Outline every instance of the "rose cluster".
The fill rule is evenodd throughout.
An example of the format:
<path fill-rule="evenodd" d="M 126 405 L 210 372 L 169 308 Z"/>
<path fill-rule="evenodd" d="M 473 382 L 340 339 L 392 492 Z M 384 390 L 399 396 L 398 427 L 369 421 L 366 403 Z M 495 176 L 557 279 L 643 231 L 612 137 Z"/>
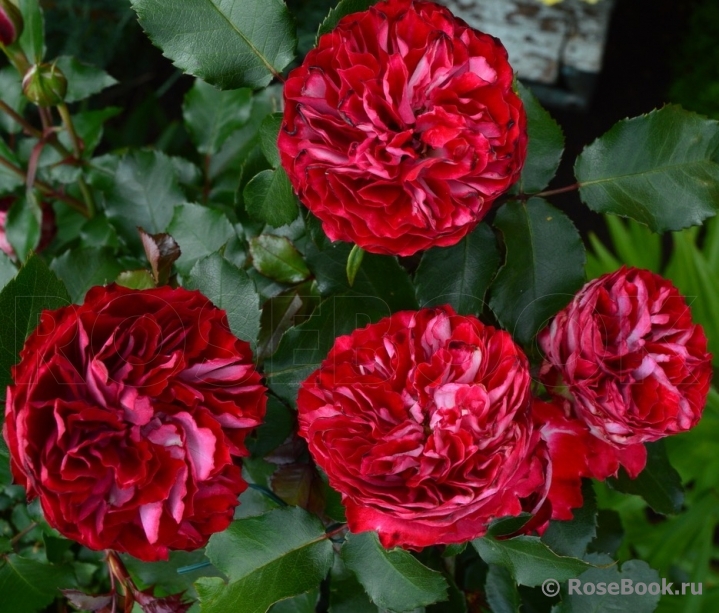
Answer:
<path fill-rule="evenodd" d="M 549 519 L 571 519 L 573 509 L 582 505 L 581 478 L 606 479 L 623 467 L 635 478 L 646 464 L 645 442 L 689 429 L 698 421 L 708 393 L 711 365 L 702 327 L 693 324 L 687 303 L 669 282 L 647 271 L 626 268 L 589 283 L 538 337 L 546 355 L 542 376 L 554 398 L 549 402 L 531 397 L 528 361 L 507 333 L 482 324 L 476 317 L 458 315 L 449 307 L 399 313 L 339 339 L 321 367 L 303 383 L 298 399 L 300 434 L 306 438 L 313 456 L 343 497 L 351 530 L 377 530 L 383 544 L 419 548 L 429 544 L 462 542 L 485 534 L 490 520 L 527 511 L 536 513 L 526 529 L 543 531 Z"/>
<path fill-rule="evenodd" d="M 472 29 L 438 4 L 413 0 L 390 0 L 343 18 L 333 31 L 321 37 L 316 48 L 308 53 L 302 65 L 291 72 L 284 87 L 285 109 L 278 144 L 283 165 L 301 201 L 322 221 L 323 228 L 329 239 L 351 241 L 370 252 L 406 256 L 431 247 L 454 245 L 479 223 L 497 197 L 506 191 L 518 178 L 526 153 L 526 118 L 521 101 L 512 88 L 513 73 L 503 46 L 497 39 Z"/>
<path fill-rule="evenodd" d="M 203 546 L 211 534 L 228 527 L 245 484 L 236 458 L 248 454 L 244 442 L 247 433 L 262 422 L 266 406 L 265 390 L 253 365 L 249 344 L 232 336 L 225 315 L 198 292 L 167 287 L 139 292 L 113 285 L 91 289 L 82 305 L 43 312 L 38 328 L 28 337 L 19 363 L 13 370 L 14 384 L 8 388 L 4 435 L 11 453 L 11 468 L 16 481 L 27 488 L 29 498 L 39 496 L 47 522 L 66 536 L 94 549 L 113 548 L 145 560 L 166 559 L 169 549 L 193 549 Z"/>

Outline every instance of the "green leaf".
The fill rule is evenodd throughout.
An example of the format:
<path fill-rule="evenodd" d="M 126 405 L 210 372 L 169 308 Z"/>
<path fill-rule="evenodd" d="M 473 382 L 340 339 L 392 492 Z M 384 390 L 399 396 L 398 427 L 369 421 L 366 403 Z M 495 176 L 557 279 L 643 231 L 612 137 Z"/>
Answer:
<path fill-rule="evenodd" d="M 671 105 L 642 116 L 620 121 L 603 136 L 587 147 L 577 159 L 575 173 L 580 185 L 580 194 L 585 203 L 593 210 L 632 218 L 647 225 L 654 231 L 678 230 L 693 225 L 701 224 L 703 220 L 716 214 L 719 198 L 719 123 Z"/>
<path fill-rule="evenodd" d="M 17 274 L 18 270 L 10 259 L 5 253 L 0 251 L 0 290 L 4 288 L 9 282 Z"/>
<path fill-rule="evenodd" d="M 0 557 L 0 593 L 2 597 L 0 601 L 0 613 L 33 613 L 44 608 L 60 595 L 59 588 L 75 587 L 76 583 L 71 568 L 46 564 L 13 554 Z"/>
<path fill-rule="evenodd" d="M 258 343 L 258 355 L 262 358 L 273 354 L 276 350 L 285 331 L 294 325 L 299 317 L 308 317 L 319 302 L 319 295 L 312 281 L 306 283 L 291 289 L 289 292 L 270 298 L 263 306 L 260 335 Z"/>
<path fill-rule="evenodd" d="M 317 34 L 317 38 L 332 31 L 337 25 L 340 20 L 347 15 L 366 10 L 375 3 L 371 0 L 341 0 L 336 6 L 330 10 L 326 18 L 322 21 Z"/>
<path fill-rule="evenodd" d="M 269 115 L 265 118 L 260 126 L 259 134 L 262 153 L 274 169 L 280 167 L 280 157 L 277 143 L 280 129 L 283 118 L 283 113 L 275 113 Z"/>
<path fill-rule="evenodd" d="M 356 575 L 346 568 L 340 557 L 336 557 L 330 578 L 329 613 L 378 613 L 377 607 L 371 602 L 367 593 L 357 579 Z"/>
<path fill-rule="evenodd" d="M 268 613 L 315 613 L 316 607 L 319 597 L 319 589 L 317 588 L 306 593 L 278 602 L 270 607 Z"/>
<path fill-rule="evenodd" d="M 528 344 L 549 319 L 568 303 L 584 282 L 584 248 L 578 232 L 566 215 L 541 199 L 532 198 L 525 204 L 511 201 L 498 210 L 494 224 L 503 234 L 507 253 L 504 264 L 498 273 L 490 290 L 490 306 L 504 328 L 508 330 L 520 344 Z"/>
<path fill-rule="evenodd" d="M 168 560 L 157 562 L 143 562 L 129 555 L 122 555 L 122 560 L 140 589 L 146 589 L 152 586 L 166 594 L 178 593 L 189 589 L 193 593 L 192 583 L 201 577 L 221 577 L 222 573 L 213 566 L 206 557 L 204 549 L 189 552 L 185 551 L 170 551 Z"/>
<path fill-rule="evenodd" d="M 253 436 L 246 439 L 247 446 L 253 456 L 264 457 L 283 443 L 293 431 L 295 424 L 295 417 L 286 406 L 271 395 L 268 399 L 266 414 L 263 423 L 254 431 Z"/>
<path fill-rule="evenodd" d="M 57 309 L 71 304 L 70 298 L 64 286 L 42 260 L 38 256 L 32 255 L 17 275 L 0 293 L 0 390 L 4 390 L 11 381 L 10 368 L 19 361 L 19 354 L 29 333 L 37 327 L 41 311 L 45 309 Z"/>
<path fill-rule="evenodd" d="M 485 562 L 489 564 L 496 564 L 507 568 L 516 582 L 530 587 L 541 585 L 546 579 L 551 578 L 561 582 L 577 576 L 592 566 L 579 558 L 559 556 L 543 543 L 539 537 L 525 536 L 520 536 L 515 538 L 504 540 L 495 540 L 491 536 L 473 540 L 472 544 Z"/>
<path fill-rule="evenodd" d="M 357 245 L 354 245 L 351 250 L 347 260 L 346 272 L 347 274 L 348 285 L 353 286 L 357 274 L 361 266 L 362 261 L 366 252 Z"/>
<path fill-rule="evenodd" d="M 448 584 L 441 574 L 424 566 L 408 552 L 399 548 L 387 550 L 381 545 L 375 532 L 364 532 L 359 534 L 349 534 L 341 550 L 341 557 L 347 568 L 353 571 L 371 599 L 377 606 L 399 612 L 408 611 L 447 599 Z"/>
<path fill-rule="evenodd" d="M 588 544 L 594 539 L 597 533 L 597 512 L 596 497 L 590 480 L 584 480 L 582 487 L 582 494 L 584 503 L 582 507 L 573 511 L 573 519 L 565 521 L 552 521 L 542 536 L 542 541 L 553 551 L 561 555 L 581 558 L 585 555 Z"/>
<path fill-rule="evenodd" d="M 80 236 L 82 247 L 110 247 L 117 248 L 119 243 L 116 231 L 106 218 L 97 214 L 95 217 L 84 221 L 78 231 Z"/>
<path fill-rule="evenodd" d="M 43 541 L 47 558 L 50 563 L 57 564 L 61 564 L 64 560 L 65 554 L 73 544 L 73 541 L 65 538 L 55 536 L 47 533 L 43 533 Z"/>
<path fill-rule="evenodd" d="M 0 165 L 0 193 L 9 193 L 24 183 L 23 178 L 16 173 L 8 169 L 4 165 Z M 7 146 L 4 139 L 0 137 L 0 157 L 13 164 L 14 166 L 19 167 L 20 165 L 19 161 L 13 152 Z"/>
<path fill-rule="evenodd" d="M 67 92 L 65 98 L 65 103 L 70 103 L 85 99 L 117 83 L 117 80 L 112 77 L 103 70 L 94 66 L 83 63 L 73 57 L 67 56 L 62 56 L 56 59 L 56 63 L 67 80 Z"/>
<path fill-rule="evenodd" d="M 223 89 L 235 89 L 241 87 L 261 88 L 267 86 L 275 75 L 280 73 L 294 58 L 296 39 L 292 17 L 281 0 L 245 0 L 239 3 L 232 0 L 130 0 L 138 15 L 140 23 L 152 40 L 178 68 Z"/>
<path fill-rule="evenodd" d="M 274 510 L 260 516 L 241 519 L 232 523 L 228 529 L 211 537 L 206 552 L 212 563 L 228 577 L 228 584 L 217 578 L 199 579 L 196 584 L 203 613 L 265 613 L 270 605 L 280 600 L 303 593 L 316 587 L 324 578 L 332 565 L 333 555 L 332 544 L 325 536 L 324 528 L 318 518 L 297 507 L 287 507 Z"/>
<path fill-rule="evenodd" d="M 551 116 L 540 104 L 536 98 L 527 87 L 518 82 L 518 90 L 527 114 L 528 126 L 528 142 L 527 157 L 521 173 L 519 185 L 520 190 L 525 193 L 537 193 L 544 189 L 555 175 L 560 163 L 564 147 L 564 136 L 561 128 Z"/>
<path fill-rule="evenodd" d="M 246 273 L 215 253 L 197 262 L 185 280 L 185 286 L 190 289 L 197 289 L 212 301 L 214 305 L 226 311 L 231 331 L 238 337 L 249 342 L 255 352 L 259 328 L 261 312 L 259 308 L 259 298 L 253 282 Z"/>
<path fill-rule="evenodd" d="M 252 218 L 262 221 L 276 228 L 290 223 L 299 215 L 299 210 L 292 186 L 283 168 L 279 168 L 275 170 L 263 170 L 252 178 L 245 186 L 243 190 L 243 198 L 247 212 Z"/>
<path fill-rule="evenodd" d="M 320 365 L 326 357 L 336 338 L 391 314 L 386 301 L 379 297 L 367 296 L 359 296 L 348 292 L 333 295 L 321 302 L 307 321 L 290 329 L 284 334 L 277 350 L 271 357 L 265 360 L 264 367 L 267 380 L 274 392 L 287 402 L 295 404 L 298 386 Z"/>
<path fill-rule="evenodd" d="M 570 595 L 568 585 L 562 586 L 561 593 L 562 602 L 551 613 L 615 613 L 619 611 L 630 611 L 634 613 L 650 613 L 654 611 L 660 597 L 647 592 L 643 595 L 622 593 L 622 581 L 631 580 L 633 584 L 643 583 L 647 586 L 652 583 L 663 585 L 657 572 L 649 567 L 644 561 L 630 560 L 621 565 L 621 571 L 608 556 L 593 554 L 586 558 L 596 565 L 602 565 L 604 568 L 591 568 L 578 577 L 579 585 L 575 587 Z M 594 595 L 586 595 L 582 593 L 583 587 L 589 585 L 596 586 Z M 604 590 L 597 589 L 599 584 L 603 584 Z M 616 594 L 608 593 L 610 589 L 617 592 Z"/>
<path fill-rule="evenodd" d="M 483 311 L 485 293 L 501 262 L 494 234 L 491 228 L 485 224 L 480 224 L 475 230 L 453 246 L 445 248 L 433 248 L 424 252 L 415 276 L 416 293 L 419 303 L 424 307 L 451 304 L 458 313 L 478 315 Z"/>
<path fill-rule="evenodd" d="M 675 514 L 681 510 L 684 500 L 684 496 L 680 477 L 671 465 L 667 456 L 663 441 L 662 440 L 646 444 L 647 450 L 647 464 L 645 468 L 636 479 L 631 479 L 622 468 L 618 477 L 608 479 L 609 485 L 614 489 L 621 492 L 639 495 L 658 513 L 667 514 Z"/>
<path fill-rule="evenodd" d="M 35 198 L 29 190 L 26 197 L 17 198 L 8 211 L 5 226 L 6 238 L 13 248 L 18 260 L 23 263 L 30 252 L 38 247 L 41 235 L 42 211 Z"/>
<path fill-rule="evenodd" d="M 492 537 L 508 536 L 516 532 L 525 526 L 532 517 L 530 513 L 524 512 L 517 516 L 509 516 L 496 519 L 491 522 L 487 530 L 487 534 Z"/>
<path fill-rule="evenodd" d="M 620 515 L 615 511 L 607 509 L 601 509 L 598 511 L 596 536 L 589 546 L 589 550 L 595 552 L 604 553 L 615 556 L 622 543 L 624 536 L 624 532 Z"/>
<path fill-rule="evenodd" d="M 93 286 L 104 285 L 113 282 L 122 270 L 122 267 L 111 248 L 89 248 L 69 250 L 51 262 L 50 268 L 64 284 L 73 302 L 81 304 L 87 291 Z"/>
<path fill-rule="evenodd" d="M 107 107 L 99 110 L 79 112 L 73 115 L 73 120 L 76 131 L 84 144 L 83 155 L 84 159 L 89 159 L 102 138 L 105 122 L 113 117 L 117 116 L 123 110 L 118 107 Z M 70 150 L 72 147 L 69 137 L 65 131 L 60 135 L 60 139 Z"/>
<path fill-rule="evenodd" d="M 167 231 L 178 243 L 182 252 L 176 263 L 177 270 L 186 275 L 193 267 L 197 261 L 217 251 L 235 235 L 235 231 L 227 218 L 221 211 L 197 204 L 185 203 L 176 207 Z"/>
<path fill-rule="evenodd" d="M 140 253 L 142 253 L 141 241 L 137 231 L 138 225 L 151 234 L 164 232 L 172 219 L 175 207 L 185 200 L 176 178 L 173 164 L 168 156 L 156 151 L 134 151 L 122 157 L 118 165 L 112 185 L 106 194 L 106 213 L 124 239 Z"/>
<path fill-rule="evenodd" d="M 485 586 L 485 590 L 487 601 L 491 608 L 492 613 L 519 613 L 521 604 L 520 596 L 516 585 L 508 569 L 502 566 L 491 564 L 490 563 Z"/>
<path fill-rule="evenodd" d="M 385 304 L 384 310 L 388 315 L 395 311 L 418 308 L 414 290 L 408 274 L 395 257 L 366 253 L 352 285 L 348 282 L 346 267 L 352 247 L 349 243 L 336 242 L 321 251 L 309 241 L 304 253 L 308 266 L 315 276 L 319 289 L 323 296 L 338 294 L 354 295 L 358 297 L 380 298 Z"/>
<path fill-rule="evenodd" d="M 23 16 L 24 26 L 23 32 L 18 41 L 19 45 L 28 57 L 31 63 L 40 63 L 44 56 L 45 51 L 43 14 L 39 0 L 17 0 L 16 2 Z"/>
<path fill-rule="evenodd" d="M 145 269 L 138 269 L 140 270 L 125 271 L 121 272 L 117 277 L 115 281 L 118 285 L 132 289 L 140 290 L 153 288 L 156 286 L 155 281 L 151 272 Z"/>
<path fill-rule="evenodd" d="M 252 104 L 252 91 L 247 88 L 243 88 L 230 91 L 221 91 L 211 85 L 200 80 L 195 80 L 193 86 L 186 94 L 183 107 L 183 113 L 184 121 L 193 142 L 202 155 L 213 155 L 217 153 L 230 135 L 245 124 L 249 118 Z"/>
<path fill-rule="evenodd" d="M 5 66 L 0 71 L 0 90 L 3 102 L 19 114 L 22 115 L 28 99 L 22 94 L 21 79 L 16 69 L 12 66 Z M 14 134 L 19 132 L 22 128 L 20 124 L 4 113 L 0 113 L 0 129 L 6 132 Z"/>
<path fill-rule="evenodd" d="M 291 242 L 286 237 L 267 234 L 263 234 L 258 237 L 251 239 L 249 245 L 254 267 L 262 274 L 276 281 L 284 283 L 298 283 L 306 279 L 311 274 L 302 257 Z"/>

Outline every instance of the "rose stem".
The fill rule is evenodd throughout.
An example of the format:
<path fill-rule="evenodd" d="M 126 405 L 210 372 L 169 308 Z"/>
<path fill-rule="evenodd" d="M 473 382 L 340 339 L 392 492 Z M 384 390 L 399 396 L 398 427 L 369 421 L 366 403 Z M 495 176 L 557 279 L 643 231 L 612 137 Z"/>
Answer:
<path fill-rule="evenodd" d="M 525 195 L 525 199 L 533 197 L 545 197 L 555 195 L 572 191 L 576 190 L 581 186 L 578 182 L 571 185 L 560 188 L 540 192 L 535 194 Z"/>
<path fill-rule="evenodd" d="M 10 545 L 14 547 L 23 537 L 33 530 L 38 527 L 38 522 L 33 522 L 27 526 L 17 534 L 10 540 Z"/>
<path fill-rule="evenodd" d="M 66 103 L 62 102 L 57 107 L 64 125 L 67 130 L 71 140 L 76 160 L 79 162 L 81 161 L 82 151 L 81 142 L 78 136 L 73 123 L 72 118 Z M 81 175 L 78 181 L 78 185 L 82 193 L 85 204 L 87 209 L 88 217 L 94 217 L 95 211 L 95 204 L 93 196 L 84 178 Z"/>
<path fill-rule="evenodd" d="M 89 214 L 83 202 L 73 197 L 56 191 L 48 184 L 38 180 L 34 180 L 34 185 L 47 196 L 64 202 L 88 218 Z M 26 180 L 27 176 L 23 170 L 0 156 L 0 165 L 4 166 L 19 176 Z"/>

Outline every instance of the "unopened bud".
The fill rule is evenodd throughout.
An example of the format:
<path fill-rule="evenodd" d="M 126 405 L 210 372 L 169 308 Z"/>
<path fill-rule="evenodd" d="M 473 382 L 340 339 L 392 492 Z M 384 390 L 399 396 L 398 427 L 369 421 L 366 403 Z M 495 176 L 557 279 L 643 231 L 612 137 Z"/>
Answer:
<path fill-rule="evenodd" d="M 0 44 L 7 46 L 15 43 L 22 33 L 24 25 L 22 14 L 16 5 L 9 0 L 0 0 Z"/>
<path fill-rule="evenodd" d="M 24 77 L 22 84 L 24 94 L 30 101 L 41 107 L 55 106 L 63 102 L 67 89 L 67 81 L 65 77 L 58 67 L 54 64 L 39 64 L 31 67 Z"/>

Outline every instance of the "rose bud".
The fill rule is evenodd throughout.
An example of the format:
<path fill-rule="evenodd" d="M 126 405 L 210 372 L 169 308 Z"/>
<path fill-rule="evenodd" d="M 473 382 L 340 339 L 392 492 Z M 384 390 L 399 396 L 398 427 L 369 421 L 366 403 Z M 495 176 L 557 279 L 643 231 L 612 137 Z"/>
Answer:
<path fill-rule="evenodd" d="M 308 442 L 311 455 L 328 476 L 330 485 L 341 493 L 349 527 L 354 532 L 376 530 L 384 547 L 400 546 L 417 549 L 428 545 L 458 543 L 483 535 L 491 519 L 532 511 L 543 503 L 546 478 L 546 455 L 530 417 L 529 372 L 527 359 L 507 333 L 482 324 L 476 317 L 456 315 L 450 306 L 413 312 L 401 312 L 339 338 L 321 366 L 302 384 L 298 397 L 299 432 Z"/>
<path fill-rule="evenodd" d="M 51 206 L 44 202 L 41 203 L 42 215 L 41 234 L 39 243 L 36 249 L 37 252 L 41 252 L 51 243 L 57 232 L 56 220 L 54 211 Z M 13 196 L 0 198 L 0 250 L 15 260 L 16 256 L 14 249 L 7 239 L 5 228 L 6 227 L 8 211 L 17 199 Z"/>
<path fill-rule="evenodd" d="M 16 42 L 22 33 L 24 25 L 22 14 L 16 5 L 9 0 L 0 0 L 0 44 L 4 46 L 8 46 Z"/>
<path fill-rule="evenodd" d="M 55 106 L 63 102 L 67 91 L 67 81 L 65 77 L 58 67 L 54 64 L 39 64 L 33 65 L 25 75 L 22 82 L 22 87 L 24 95 L 32 102 L 41 107 L 46 107 Z"/>
<path fill-rule="evenodd" d="M 90 289 L 82 306 L 71 305 L 54 311 L 43 311 L 38 328 L 27 339 L 18 365 L 13 368 L 14 384 L 8 388 L 4 435 L 11 454 L 11 469 L 16 482 L 26 487 L 30 498 L 39 497 L 46 521 L 63 535 L 95 550 L 112 549 L 149 561 L 166 559 L 170 549 L 192 550 L 204 546 L 211 534 L 225 529 L 232 520 L 239 494 L 246 489 L 238 458 L 249 455 L 244 443 L 248 433 L 262 422 L 266 404 L 265 389 L 253 365 L 250 344 L 231 335 L 226 314 L 198 292 L 168 287 L 139 291 L 112 285 Z"/>
<path fill-rule="evenodd" d="M 473 29 L 436 3 L 407 0 L 390 0 L 342 18 L 334 31 L 322 36 L 301 65 L 290 73 L 284 86 L 285 111 L 278 142 L 282 163 L 300 200 L 322 221 L 323 229 L 331 240 L 351 241 L 369 252 L 407 256 L 430 247 L 454 245 L 473 229 L 486 214 L 494 201 L 517 180 L 527 152 L 526 117 L 521 101 L 512 88 L 513 73 L 503 46 L 497 39 Z"/>
<path fill-rule="evenodd" d="M 538 338 L 546 359 L 540 374 L 550 392 L 569 398 L 576 415 L 584 421 L 595 436 L 617 445 L 631 445 L 651 441 L 692 428 L 699 420 L 707 398 L 711 376 L 711 357 L 707 350 L 707 340 L 701 326 L 692 323 L 691 312 L 685 300 L 671 282 L 649 271 L 624 267 L 614 273 L 605 275 L 585 285 L 566 308 L 560 312 Z"/>

